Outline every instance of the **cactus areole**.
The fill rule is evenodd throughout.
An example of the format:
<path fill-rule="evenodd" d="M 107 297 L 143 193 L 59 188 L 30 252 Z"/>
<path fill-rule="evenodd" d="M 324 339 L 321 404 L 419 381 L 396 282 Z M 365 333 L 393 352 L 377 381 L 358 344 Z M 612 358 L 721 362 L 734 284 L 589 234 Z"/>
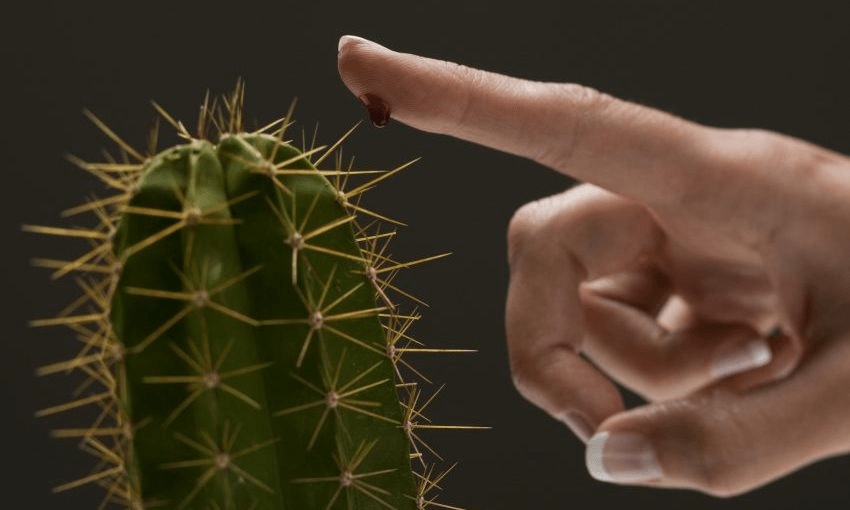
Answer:
<path fill-rule="evenodd" d="M 375 221 L 397 223 L 359 205 L 361 193 L 410 164 L 388 171 L 359 172 L 341 168 L 341 156 L 333 170 L 317 169 L 350 132 L 331 147 L 297 148 L 283 138 L 292 114 L 250 134 L 242 129 L 243 84 L 216 106 L 204 100 L 196 138 L 157 105 L 186 143 L 142 157 L 91 114 L 91 119 L 137 163 L 76 163 L 119 192 L 111 197 L 92 201 L 65 213 L 96 213 L 100 225 L 91 229 L 25 226 L 31 232 L 93 239 L 93 248 L 74 262 L 37 259 L 38 264 L 55 269 L 54 277 L 76 272 L 83 296 L 53 318 L 33 321 L 33 326 L 70 326 L 83 340 L 84 347 L 75 358 L 40 368 L 41 375 L 78 370 L 88 377 L 76 400 L 40 411 L 43 416 L 93 406 L 98 418 L 89 428 L 55 430 L 55 436 L 76 438 L 100 460 L 92 473 L 56 488 L 61 491 L 92 483 L 106 490 L 102 508 L 227 509 L 393 509 L 458 508 L 436 502 L 434 491 L 446 471 L 434 472 L 440 457 L 422 442 L 420 428 L 474 428 L 430 425 L 421 413 L 430 400 L 426 379 L 402 358 L 409 352 L 430 352 L 406 333 L 418 314 L 402 311 L 394 296 L 418 301 L 390 283 L 397 270 L 434 257 L 402 264 L 385 251 L 395 230 L 382 231 Z M 204 135 L 212 127 L 218 128 L 214 142 Z M 348 182 L 357 178 L 366 181 L 357 187 Z"/>

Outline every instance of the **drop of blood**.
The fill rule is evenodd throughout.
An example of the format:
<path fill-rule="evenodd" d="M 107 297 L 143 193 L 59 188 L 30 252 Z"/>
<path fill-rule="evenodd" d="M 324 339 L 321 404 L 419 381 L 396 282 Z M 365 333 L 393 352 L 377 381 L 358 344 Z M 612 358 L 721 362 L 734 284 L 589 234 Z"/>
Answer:
<path fill-rule="evenodd" d="M 359 98 L 368 111 L 372 124 L 376 127 L 384 127 L 389 120 L 391 111 L 389 105 L 379 97 L 371 93 L 367 93 Z"/>

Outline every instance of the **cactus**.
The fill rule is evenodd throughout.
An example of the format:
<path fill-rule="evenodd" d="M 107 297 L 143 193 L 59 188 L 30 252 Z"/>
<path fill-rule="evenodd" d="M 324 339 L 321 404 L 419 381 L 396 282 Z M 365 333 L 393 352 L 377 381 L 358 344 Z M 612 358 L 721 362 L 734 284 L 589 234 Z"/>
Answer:
<path fill-rule="evenodd" d="M 24 225 L 25 231 L 90 240 L 92 247 L 75 261 L 36 259 L 35 264 L 54 269 L 54 278 L 77 272 L 82 295 L 53 318 L 31 321 L 32 326 L 66 326 L 76 332 L 83 345 L 76 357 L 39 368 L 40 376 L 77 370 L 87 377 L 72 401 L 37 412 L 42 417 L 81 408 L 95 408 L 96 419 L 89 427 L 56 429 L 54 436 L 75 438 L 99 460 L 92 473 L 56 488 L 57 492 L 94 483 L 107 491 L 101 506 L 134 509 L 393 509 L 458 508 L 437 502 L 432 492 L 447 471 L 435 472 L 436 455 L 416 431 L 426 428 L 481 428 L 430 425 L 421 413 L 433 397 L 422 394 L 423 376 L 402 357 L 411 352 L 449 352 L 424 348 L 406 332 L 419 314 L 402 312 L 395 298 L 419 301 L 390 283 L 397 270 L 444 255 L 400 264 L 386 252 L 395 230 L 381 230 L 381 224 L 399 223 L 360 206 L 361 195 L 382 180 L 410 166 L 415 160 L 390 171 L 355 171 L 342 168 L 340 150 L 335 170 L 317 169 L 357 125 L 330 147 L 297 148 L 285 139 L 295 102 L 285 117 L 255 132 L 243 131 L 244 84 L 240 82 L 231 96 L 203 103 L 196 137 L 154 102 L 160 114 L 186 142 L 156 154 L 155 134 L 147 157 L 137 152 L 91 113 L 86 115 L 120 147 L 124 159 L 91 164 L 70 156 L 71 161 L 119 192 L 68 210 L 65 214 L 95 213 L 98 224 L 91 229 Z M 357 187 L 348 184 L 362 173 L 368 180 Z"/>

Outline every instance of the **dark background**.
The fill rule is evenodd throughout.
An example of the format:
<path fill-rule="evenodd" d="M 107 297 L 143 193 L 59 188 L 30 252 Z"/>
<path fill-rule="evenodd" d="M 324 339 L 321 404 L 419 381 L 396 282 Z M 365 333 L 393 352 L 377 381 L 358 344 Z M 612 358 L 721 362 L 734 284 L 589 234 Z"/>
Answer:
<path fill-rule="evenodd" d="M 669 1 L 519 2 L 502 7 L 493 2 L 316 2 L 270 2 L 109 2 L 14 2 L 16 12 L 6 10 L 1 21 L 3 198 L 2 202 L 4 327 L 0 342 L 0 441 L 3 457 L 0 496 L 1 508 L 95 509 L 101 490 L 86 488 L 51 496 L 49 488 L 85 474 L 91 463 L 70 441 L 49 439 L 48 429 L 67 425 L 63 418 L 34 419 L 34 411 L 68 399 L 73 379 L 62 376 L 35 378 L 34 368 L 72 354 L 76 346 L 68 333 L 59 329 L 27 329 L 26 320 L 53 315 L 74 296 L 69 278 L 50 283 L 48 270 L 28 267 L 30 257 L 70 257 L 80 253 L 80 246 L 21 232 L 20 224 L 60 224 L 59 213 L 102 187 L 62 158 L 67 151 L 94 161 L 109 143 L 80 113 L 89 107 L 132 144 L 141 148 L 155 114 L 147 101 L 155 99 L 192 127 L 203 92 L 227 93 L 239 75 L 247 79 L 247 117 L 261 125 L 284 114 L 293 96 L 299 97 L 295 115 L 309 135 L 318 120 L 320 143 L 331 143 L 366 113 L 337 77 L 337 37 L 347 33 L 361 35 L 395 49 L 537 80 L 576 82 L 716 126 L 769 128 L 848 153 L 848 54 L 850 39 L 846 2 L 685 2 Z M 572 181 L 529 161 L 392 122 L 383 130 L 363 124 L 345 146 L 345 155 L 356 155 L 355 168 L 393 167 L 420 155 L 422 161 L 367 196 L 367 205 L 410 223 L 394 244 L 393 254 L 404 260 L 452 250 L 455 255 L 408 272 L 400 283 L 431 304 L 413 334 L 435 346 L 475 347 L 480 353 L 423 359 L 419 365 L 434 380 L 448 385 L 430 410 L 440 422 L 492 425 L 492 431 L 425 434 L 447 460 L 461 462 L 444 484 L 443 502 L 471 509 L 629 508 L 750 509 L 846 508 L 850 502 L 850 458 L 826 460 L 744 496 L 723 500 L 691 492 L 622 487 L 595 482 L 584 469 L 584 446 L 563 426 L 521 399 L 510 382 L 503 329 L 503 306 L 507 283 L 505 232 L 511 213 L 525 202 L 566 189 Z"/>

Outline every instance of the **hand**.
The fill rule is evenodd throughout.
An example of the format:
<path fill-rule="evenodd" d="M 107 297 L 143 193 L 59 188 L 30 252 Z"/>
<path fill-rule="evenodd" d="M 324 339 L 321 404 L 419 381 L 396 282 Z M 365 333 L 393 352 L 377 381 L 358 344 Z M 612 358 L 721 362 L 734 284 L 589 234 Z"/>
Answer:
<path fill-rule="evenodd" d="M 509 225 L 508 246 L 511 275 L 506 314 L 510 361 L 517 388 L 527 398 L 587 440 L 587 467 L 595 478 L 611 482 L 694 489 L 721 497 L 745 492 L 820 459 L 850 452 L 850 158 L 802 141 L 768 131 L 719 129 L 703 126 L 574 84 L 532 82 L 394 51 L 358 38 L 343 38 L 338 63 L 343 82 L 356 96 L 384 100 L 394 119 L 424 131 L 447 134 L 527 158 L 587 183 L 520 208 Z M 611 377 L 646 397 L 650 404 L 627 411 Z"/>

